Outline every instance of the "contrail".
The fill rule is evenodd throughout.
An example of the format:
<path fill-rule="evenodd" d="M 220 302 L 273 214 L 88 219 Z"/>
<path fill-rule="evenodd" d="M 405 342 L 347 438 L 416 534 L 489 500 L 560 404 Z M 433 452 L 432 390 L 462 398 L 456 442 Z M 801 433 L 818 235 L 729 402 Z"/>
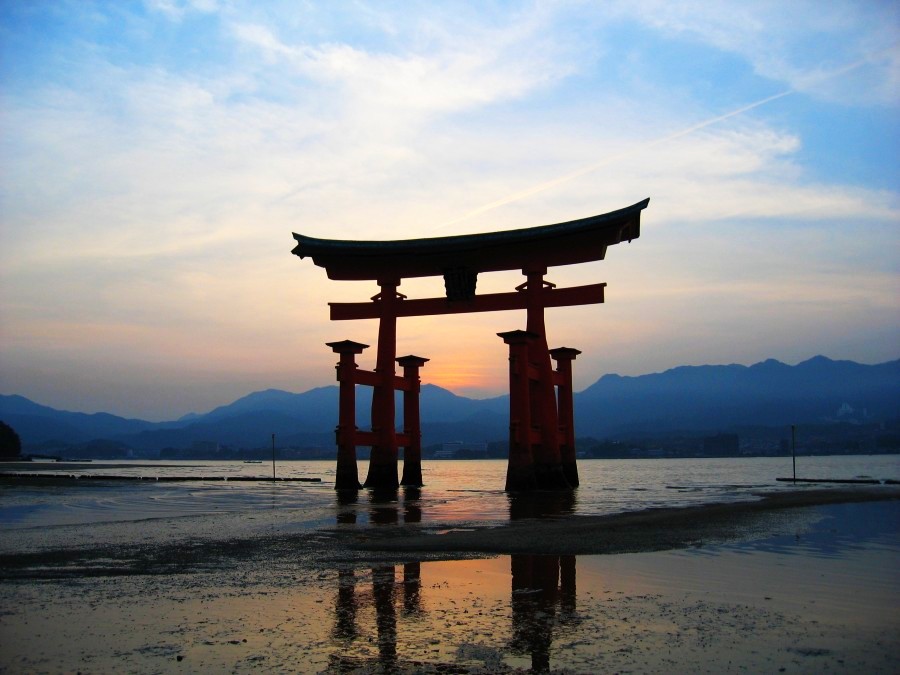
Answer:
<path fill-rule="evenodd" d="M 700 130 L 797 92 L 796 88 L 792 88 L 740 107 L 731 111 L 692 125 L 686 128 L 639 144 L 627 150 L 609 156 L 599 161 L 553 179 L 510 195 L 472 210 L 435 228 L 437 230 L 470 218 L 485 212 L 520 200 L 597 170 L 610 164 L 653 147 L 685 136 Z M 871 62 L 880 55 L 896 47 L 895 45 L 889 49 L 852 63 L 839 69 L 807 80 L 806 85 L 830 79 L 856 69 Z"/>
<path fill-rule="evenodd" d="M 441 225 L 438 229 L 454 224 L 493 209 L 522 199 L 546 190 L 584 175 L 634 154 L 655 146 L 684 136 L 706 127 L 712 125 L 793 93 L 791 89 L 741 107 L 724 114 L 693 125 L 681 130 L 640 144 L 627 150 L 609 156 L 602 160 L 551 180 L 531 187 L 527 189 L 479 207 Z"/>

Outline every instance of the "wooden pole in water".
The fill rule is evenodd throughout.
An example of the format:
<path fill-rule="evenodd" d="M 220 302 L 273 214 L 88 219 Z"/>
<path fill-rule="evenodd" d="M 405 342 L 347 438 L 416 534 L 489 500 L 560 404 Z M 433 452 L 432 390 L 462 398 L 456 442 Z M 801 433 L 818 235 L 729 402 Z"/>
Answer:
<path fill-rule="evenodd" d="M 273 473 L 272 476 L 272 480 L 275 481 L 276 479 L 275 451 L 275 435 L 273 432 L 272 437 L 272 469 Z"/>
<path fill-rule="evenodd" d="M 793 477 L 793 483 L 796 484 L 796 466 L 795 443 L 795 432 L 796 426 L 791 424 L 791 447 L 792 455 Z"/>

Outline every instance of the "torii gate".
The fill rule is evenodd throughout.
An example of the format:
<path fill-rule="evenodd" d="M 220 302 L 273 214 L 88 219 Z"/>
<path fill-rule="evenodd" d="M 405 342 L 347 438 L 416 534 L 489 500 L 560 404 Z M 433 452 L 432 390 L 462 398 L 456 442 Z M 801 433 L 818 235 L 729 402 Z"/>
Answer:
<path fill-rule="evenodd" d="M 548 267 L 603 260 L 608 246 L 640 237 L 640 212 L 648 206 L 649 198 L 631 206 L 605 214 L 552 225 L 481 234 L 394 241 L 357 241 L 318 239 L 294 233 L 297 244 L 292 253 L 325 268 L 331 280 L 375 280 L 381 291 L 366 303 L 330 303 L 330 320 L 380 319 L 375 371 L 358 370 L 354 357 L 369 346 L 347 340 L 327 344 L 341 357 L 336 369 L 340 388 L 339 422 L 336 432 L 338 453 L 335 489 L 360 489 L 355 455 L 357 445 L 372 447 L 366 487 L 394 489 L 401 485 L 421 485 L 421 434 L 419 426 L 419 369 L 428 359 L 412 355 L 396 358 L 397 317 L 403 317 L 523 309 L 527 312 L 526 330 L 497 333 L 509 345 L 510 401 L 509 460 L 505 490 L 570 489 L 579 484 L 576 462 L 571 363 L 581 351 L 565 347 L 550 350 L 546 339 L 544 308 L 603 303 L 605 282 L 562 289 L 544 280 Z M 478 273 L 520 269 L 527 280 L 512 292 L 475 295 Z M 444 276 L 446 298 L 409 299 L 396 291 L 403 278 Z M 359 431 L 355 424 L 355 388 L 357 384 L 373 386 L 371 432 Z M 404 391 L 404 431 L 400 435 L 395 430 L 394 390 Z M 398 447 L 404 447 L 403 481 L 398 481 Z M 396 376 L 395 361 L 403 367 L 403 376 Z"/>

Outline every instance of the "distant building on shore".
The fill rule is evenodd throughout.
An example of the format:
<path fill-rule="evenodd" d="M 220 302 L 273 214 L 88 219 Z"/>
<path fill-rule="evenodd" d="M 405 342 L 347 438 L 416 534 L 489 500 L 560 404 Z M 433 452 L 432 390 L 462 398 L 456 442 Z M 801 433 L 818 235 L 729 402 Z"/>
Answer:
<path fill-rule="evenodd" d="M 740 443 L 738 434 L 721 433 L 714 436 L 704 437 L 702 443 L 702 447 L 703 455 L 712 457 L 735 456 L 739 455 Z"/>
<path fill-rule="evenodd" d="M 433 455 L 433 459 L 482 459 L 487 457 L 488 447 L 487 443 L 479 443 L 456 441 L 443 443 L 440 449 L 435 451 Z"/>

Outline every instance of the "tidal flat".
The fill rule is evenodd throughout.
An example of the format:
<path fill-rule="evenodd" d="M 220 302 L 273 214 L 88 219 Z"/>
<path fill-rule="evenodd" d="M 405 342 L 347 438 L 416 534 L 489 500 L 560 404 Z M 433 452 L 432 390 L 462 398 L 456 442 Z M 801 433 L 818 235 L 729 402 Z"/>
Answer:
<path fill-rule="evenodd" d="M 4 672 L 332 672 L 339 673 L 666 672 L 894 672 L 900 659 L 900 501 L 897 487 L 784 490 L 749 501 L 598 515 L 518 511 L 514 519 L 487 522 L 423 520 L 410 494 L 376 495 L 367 491 L 335 501 L 315 527 L 295 525 L 291 509 L 214 513 L 3 530 L 0 540 L 0 669 Z"/>

